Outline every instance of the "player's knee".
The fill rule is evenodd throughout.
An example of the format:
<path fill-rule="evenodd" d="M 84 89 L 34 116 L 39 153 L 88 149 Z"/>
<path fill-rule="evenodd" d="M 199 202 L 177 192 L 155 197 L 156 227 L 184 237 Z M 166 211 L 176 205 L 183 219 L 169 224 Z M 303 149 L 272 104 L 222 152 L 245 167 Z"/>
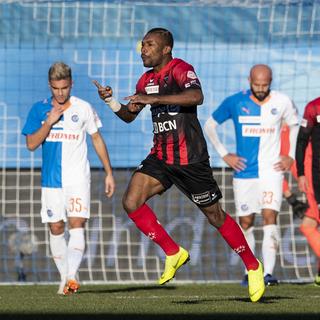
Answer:
<path fill-rule="evenodd" d="M 128 214 L 133 212 L 137 210 L 144 202 L 139 201 L 139 199 L 137 199 L 134 197 L 132 197 L 126 193 L 123 197 L 122 200 L 122 205 L 124 209 Z"/>
<path fill-rule="evenodd" d="M 129 213 L 133 211 L 135 210 L 131 210 L 130 201 L 128 201 L 128 199 L 125 194 L 122 199 L 122 205 L 124 209 L 127 213 Z"/>
<path fill-rule="evenodd" d="M 274 210 L 270 209 L 263 209 L 262 216 L 263 214 L 263 224 L 266 225 L 272 225 L 277 224 L 277 218 L 278 212 Z"/>
<path fill-rule="evenodd" d="M 248 230 L 252 227 L 254 226 L 255 215 L 253 214 L 249 214 L 251 215 L 244 216 L 240 216 L 239 219 L 239 223 L 243 231 L 247 231 Z"/>
<path fill-rule="evenodd" d="M 249 228 L 253 228 L 253 223 L 248 221 L 241 221 L 240 219 L 239 223 L 243 231 L 245 232 L 249 230 L 251 229 Z"/>
<path fill-rule="evenodd" d="M 225 218 L 225 213 L 218 202 L 208 207 L 200 208 L 202 212 L 206 215 L 207 218 L 209 223 L 215 227 L 219 228 L 219 227 L 223 225 Z"/>
<path fill-rule="evenodd" d="M 59 235 L 64 233 L 65 225 L 63 221 L 55 223 L 49 223 L 49 225 L 50 231 L 52 235 Z"/>

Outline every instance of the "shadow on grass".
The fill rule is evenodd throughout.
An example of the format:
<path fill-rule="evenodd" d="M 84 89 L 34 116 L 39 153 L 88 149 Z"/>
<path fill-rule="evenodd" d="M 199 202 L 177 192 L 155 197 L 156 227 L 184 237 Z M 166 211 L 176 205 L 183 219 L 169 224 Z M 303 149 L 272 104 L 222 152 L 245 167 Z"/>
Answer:
<path fill-rule="evenodd" d="M 264 304 L 276 303 L 282 300 L 294 300 L 295 298 L 291 296 L 263 296 L 259 302 L 260 303 L 266 303 Z M 252 303 L 249 297 L 244 298 L 238 297 L 232 298 L 228 297 L 227 299 L 221 299 L 221 301 L 229 301 L 246 302 L 246 303 L 248 302 Z M 216 299 L 215 301 L 217 301 Z"/>
<path fill-rule="evenodd" d="M 142 286 L 144 287 L 138 286 L 131 286 L 133 287 L 116 288 L 110 289 L 106 288 L 88 289 L 81 289 L 81 291 L 77 291 L 77 295 L 92 293 L 99 294 L 111 293 L 130 292 L 144 291 L 161 290 L 176 290 L 176 286 Z"/>
<path fill-rule="evenodd" d="M 253 304 L 249 298 L 234 297 L 234 298 L 229 297 L 225 298 L 222 297 L 220 298 L 215 297 L 214 299 L 189 299 L 177 301 L 173 301 L 172 303 L 174 304 L 189 305 L 193 305 L 205 303 L 210 302 L 217 302 L 222 301 L 220 302 L 230 301 L 241 302 Z M 267 297 L 263 297 L 259 302 L 259 304 L 266 304 L 277 303 L 282 300 L 285 300 L 294 299 L 294 297 L 282 296 L 269 296 Z M 319 319 L 320 320 L 320 316 Z"/>

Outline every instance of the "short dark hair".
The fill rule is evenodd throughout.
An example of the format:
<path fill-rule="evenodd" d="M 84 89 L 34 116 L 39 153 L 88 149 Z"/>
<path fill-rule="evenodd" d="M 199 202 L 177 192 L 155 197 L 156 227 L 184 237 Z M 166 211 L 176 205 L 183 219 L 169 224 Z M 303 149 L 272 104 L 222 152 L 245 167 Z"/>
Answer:
<path fill-rule="evenodd" d="M 171 47 L 172 48 L 173 48 L 174 42 L 173 36 L 171 32 L 168 30 L 167 29 L 158 27 L 159 28 L 153 28 L 148 31 L 147 34 L 153 33 L 157 33 L 161 35 L 164 40 L 165 44 L 166 45 Z"/>

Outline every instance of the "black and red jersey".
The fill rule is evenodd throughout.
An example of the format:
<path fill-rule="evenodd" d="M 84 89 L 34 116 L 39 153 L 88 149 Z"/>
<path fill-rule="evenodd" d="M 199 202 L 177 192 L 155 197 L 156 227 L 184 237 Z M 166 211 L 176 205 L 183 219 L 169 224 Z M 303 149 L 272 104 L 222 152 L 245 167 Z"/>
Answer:
<path fill-rule="evenodd" d="M 151 150 L 151 154 L 155 154 L 159 160 L 163 160 L 166 164 L 185 165 L 195 163 L 208 159 L 207 145 L 199 122 L 197 116 L 197 105 L 185 107 L 178 105 L 158 105 L 151 105 L 154 138 L 153 139 L 154 144 Z M 180 59 L 175 58 L 171 61 L 157 73 L 152 69 L 143 74 L 136 85 L 136 93 L 166 95 L 177 94 L 185 90 L 192 88 L 196 88 L 201 90 L 201 85 L 191 65 Z"/>
<path fill-rule="evenodd" d="M 309 141 L 311 141 L 312 149 L 312 177 L 315 196 L 317 203 L 320 204 L 320 98 L 318 98 L 308 103 L 305 109 L 298 136 L 296 151 L 296 156 L 297 168 L 298 176 L 305 175 L 304 170 L 304 165 L 305 151 Z"/>

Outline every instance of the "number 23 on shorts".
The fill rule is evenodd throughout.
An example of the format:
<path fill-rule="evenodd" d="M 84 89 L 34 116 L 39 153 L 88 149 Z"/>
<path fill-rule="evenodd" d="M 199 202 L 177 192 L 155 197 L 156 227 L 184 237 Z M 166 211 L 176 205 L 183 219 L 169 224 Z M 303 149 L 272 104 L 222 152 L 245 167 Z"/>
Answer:
<path fill-rule="evenodd" d="M 271 191 L 264 191 L 263 194 L 263 204 L 271 204 L 273 201 L 273 192 Z"/>

